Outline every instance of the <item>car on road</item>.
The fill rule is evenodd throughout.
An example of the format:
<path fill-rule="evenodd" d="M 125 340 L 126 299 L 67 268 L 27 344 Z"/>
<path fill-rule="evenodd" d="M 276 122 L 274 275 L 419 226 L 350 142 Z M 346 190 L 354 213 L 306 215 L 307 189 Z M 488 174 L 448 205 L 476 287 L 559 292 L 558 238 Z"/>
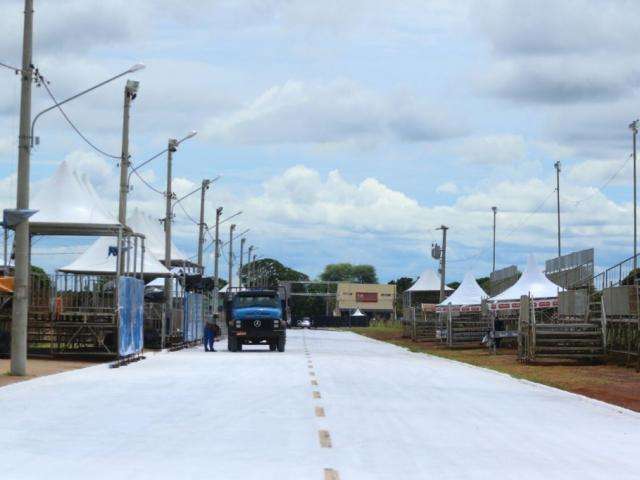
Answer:
<path fill-rule="evenodd" d="M 305 317 L 297 323 L 300 328 L 310 328 L 311 326 L 311 319 L 308 317 Z"/>
<path fill-rule="evenodd" d="M 237 292 L 226 304 L 226 310 L 228 322 L 228 350 L 232 352 L 241 351 L 244 345 L 268 345 L 270 350 L 284 352 L 286 341 L 286 321 L 283 316 L 284 308 L 283 303 L 277 292 L 269 290 L 249 290 Z"/>

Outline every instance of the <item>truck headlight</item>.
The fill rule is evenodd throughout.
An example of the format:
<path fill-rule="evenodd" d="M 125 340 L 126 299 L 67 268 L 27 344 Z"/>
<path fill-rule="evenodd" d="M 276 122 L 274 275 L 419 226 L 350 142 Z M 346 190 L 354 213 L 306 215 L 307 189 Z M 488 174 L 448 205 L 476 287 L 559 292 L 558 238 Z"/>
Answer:
<path fill-rule="evenodd" d="M 274 321 L 274 328 L 280 327 L 279 326 L 279 321 L 280 320 L 276 319 Z"/>
<path fill-rule="evenodd" d="M 237 328 L 241 328 L 242 325 L 241 320 L 240 322 L 239 320 L 235 322 L 235 327 Z"/>

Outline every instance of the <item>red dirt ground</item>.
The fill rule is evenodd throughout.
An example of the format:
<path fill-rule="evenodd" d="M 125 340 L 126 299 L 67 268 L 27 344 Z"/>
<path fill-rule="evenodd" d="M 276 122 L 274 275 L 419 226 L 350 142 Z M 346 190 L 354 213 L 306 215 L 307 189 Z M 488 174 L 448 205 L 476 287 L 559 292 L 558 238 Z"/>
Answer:
<path fill-rule="evenodd" d="M 9 375 L 10 363 L 9 359 L 0 359 L 0 387 L 14 383 L 27 380 L 41 376 L 49 375 L 86 367 L 97 364 L 94 362 L 62 360 L 46 359 L 29 359 L 27 365 L 28 375 L 24 377 L 18 377 Z"/>

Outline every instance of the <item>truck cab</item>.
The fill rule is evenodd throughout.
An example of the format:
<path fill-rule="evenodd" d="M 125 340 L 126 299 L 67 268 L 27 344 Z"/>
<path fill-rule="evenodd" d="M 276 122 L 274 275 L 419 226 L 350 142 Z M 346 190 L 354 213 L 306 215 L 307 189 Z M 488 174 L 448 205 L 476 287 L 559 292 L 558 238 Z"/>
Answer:
<path fill-rule="evenodd" d="M 228 335 L 228 350 L 233 352 L 242 350 L 243 345 L 268 345 L 271 351 L 285 352 L 286 338 L 286 321 L 284 317 L 284 310 L 282 302 L 277 292 L 269 290 L 249 290 L 237 292 L 227 303 Z"/>

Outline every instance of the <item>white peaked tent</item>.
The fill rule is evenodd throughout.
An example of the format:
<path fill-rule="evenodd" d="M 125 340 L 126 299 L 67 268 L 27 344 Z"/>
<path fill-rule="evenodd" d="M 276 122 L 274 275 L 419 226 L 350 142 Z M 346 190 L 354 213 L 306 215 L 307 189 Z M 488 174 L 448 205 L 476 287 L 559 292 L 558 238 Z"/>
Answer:
<path fill-rule="evenodd" d="M 114 247 L 118 244 L 116 237 L 99 237 L 89 248 L 72 263 L 58 270 L 62 272 L 74 273 L 109 274 L 116 274 L 116 262 L 117 256 L 109 254 L 110 247 Z M 143 272 L 145 276 L 160 276 L 165 277 L 171 274 L 153 255 L 146 251 L 144 257 L 144 268 Z M 140 252 L 138 252 L 137 259 L 136 272 L 140 272 L 141 265 L 142 265 Z M 133 255 L 131 255 L 130 262 L 133 262 Z M 133 264 L 128 270 L 133 271 Z"/>
<path fill-rule="evenodd" d="M 358 307 L 355 312 L 350 316 L 355 317 L 363 317 L 366 315 L 362 313 Z"/>
<path fill-rule="evenodd" d="M 459 286 L 450 296 L 438 305 L 438 307 L 445 307 L 450 305 L 453 307 L 459 307 L 480 306 L 483 299 L 488 297 L 485 291 L 480 287 L 472 273 L 468 272 Z"/>
<path fill-rule="evenodd" d="M 52 234 L 56 233 L 71 234 L 90 234 L 91 230 L 107 233 L 116 232 L 120 226 L 114 216 L 110 214 L 88 179 L 79 174 L 69 166 L 68 162 L 63 161 L 58 167 L 52 176 L 37 188 L 32 189 L 34 194 L 29 207 L 38 211 L 30 219 L 32 233 L 38 234 Z"/>
<path fill-rule="evenodd" d="M 493 308 L 502 309 L 509 309 L 518 308 L 521 296 L 530 294 L 533 299 L 545 301 L 536 302 L 536 307 L 551 307 L 557 305 L 558 292 L 563 289 L 551 281 L 546 277 L 542 270 L 538 268 L 533 255 L 529 255 L 527 266 L 521 277 L 515 284 L 503 292 L 489 299 L 493 302 Z"/>
<path fill-rule="evenodd" d="M 410 288 L 405 291 L 410 292 L 415 292 L 436 291 L 440 291 L 440 279 L 439 275 L 435 273 L 432 269 L 428 268 L 422 272 L 418 279 Z M 453 290 L 453 289 L 445 285 L 445 291 L 449 291 Z"/>
<path fill-rule="evenodd" d="M 132 213 L 127 220 L 127 225 L 135 232 L 145 235 L 145 244 L 148 252 L 150 252 L 158 259 L 164 260 L 165 254 L 165 233 L 160 223 L 149 215 L 143 212 L 139 208 L 134 208 Z M 171 246 L 171 255 L 172 263 L 190 262 L 187 256 L 172 243 Z"/>

